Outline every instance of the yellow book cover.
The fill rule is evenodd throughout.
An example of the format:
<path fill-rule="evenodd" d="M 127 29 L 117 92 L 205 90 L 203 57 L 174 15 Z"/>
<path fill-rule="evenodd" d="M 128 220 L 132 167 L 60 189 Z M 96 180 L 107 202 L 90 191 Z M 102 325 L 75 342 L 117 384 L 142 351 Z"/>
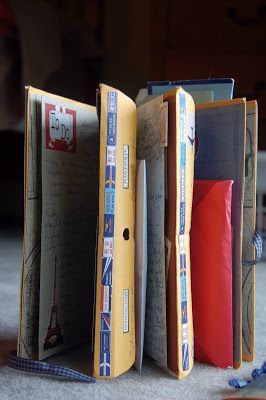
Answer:
<path fill-rule="evenodd" d="M 135 360 L 134 294 L 135 214 L 135 181 L 136 159 L 136 107 L 133 101 L 119 91 L 102 84 L 99 91 L 100 103 L 100 170 L 99 193 L 99 221 L 97 267 L 97 287 L 95 317 L 94 376 L 100 378 L 109 378 L 117 376 L 129 369 Z"/>
<path fill-rule="evenodd" d="M 167 189 L 165 226 L 166 240 L 168 244 L 168 257 L 167 302 L 167 324 L 168 368 L 180 378 L 187 376 L 193 367 L 193 327 L 190 270 L 189 231 L 190 233 L 193 189 L 194 169 L 195 131 L 195 105 L 192 97 L 181 88 L 165 93 L 164 98 L 168 103 L 168 137 L 167 160 Z"/>

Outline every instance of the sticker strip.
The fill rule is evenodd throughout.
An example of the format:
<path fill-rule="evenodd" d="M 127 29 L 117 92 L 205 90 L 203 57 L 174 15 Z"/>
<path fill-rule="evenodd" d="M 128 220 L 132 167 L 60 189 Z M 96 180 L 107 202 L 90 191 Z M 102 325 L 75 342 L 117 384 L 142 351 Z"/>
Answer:
<path fill-rule="evenodd" d="M 106 144 L 105 182 L 104 196 L 103 245 L 101 283 L 101 312 L 100 335 L 100 376 L 111 376 L 111 327 L 112 305 L 112 279 L 114 248 L 114 236 L 116 180 L 116 152 L 117 130 L 117 92 L 108 92 L 107 99 L 107 121 Z"/>
<path fill-rule="evenodd" d="M 181 300 L 181 326 L 182 348 L 182 363 L 183 371 L 187 371 L 189 368 L 189 353 L 188 330 L 188 322 L 187 291 L 187 268 L 186 257 L 185 238 L 186 206 L 186 99 L 184 93 L 179 93 L 180 107 L 180 229 L 179 234 L 180 256 L 180 282 Z"/>

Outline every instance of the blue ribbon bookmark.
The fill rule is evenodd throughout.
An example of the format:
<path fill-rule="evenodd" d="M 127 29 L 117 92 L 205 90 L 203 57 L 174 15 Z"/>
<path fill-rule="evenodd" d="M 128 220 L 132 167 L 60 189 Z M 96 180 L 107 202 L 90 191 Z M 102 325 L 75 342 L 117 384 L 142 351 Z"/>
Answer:
<path fill-rule="evenodd" d="M 45 362 L 32 360 L 33 359 L 27 359 L 20 357 L 16 356 L 16 350 L 9 353 L 7 365 L 12 368 L 13 368 L 33 373 L 42 374 L 46 374 L 48 375 L 62 377 L 66 379 L 76 381 L 90 383 L 95 383 L 96 379 L 71 369 L 59 365 L 49 364 Z"/>
<path fill-rule="evenodd" d="M 247 260 L 243 259 L 242 261 L 242 265 L 245 266 L 251 266 L 249 267 L 256 265 L 261 259 L 263 251 L 263 245 L 261 237 L 259 233 L 255 231 L 252 238 L 252 242 L 255 248 L 255 259 L 253 260 Z"/>

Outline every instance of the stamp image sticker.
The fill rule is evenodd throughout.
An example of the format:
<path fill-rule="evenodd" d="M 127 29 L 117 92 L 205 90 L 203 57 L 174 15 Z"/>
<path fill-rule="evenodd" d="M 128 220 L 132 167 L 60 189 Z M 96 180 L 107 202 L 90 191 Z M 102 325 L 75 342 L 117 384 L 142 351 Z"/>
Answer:
<path fill-rule="evenodd" d="M 107 285 L 111 286 L 112 284 L 112 275 L 113 259 L 108 257 L 109 258 L 103 258 L 102 261 L 102 285 Z"/>
<path fill-rule="evenodd" d="M 110 331 L 111 329 L 111 314 L 109 313 L 103 313 L 102 311 L 101 316 L 101 331 Z"/>
<path fill-rule="evenodd" d="M 106 188 L 105 191 L 105 201 L 104 210 L 105 214 L 114 214 L 115 212 L 115 189 L 111 188 Z"/>
<path fill-rule="evenodd" d="M 113 258 L 114 245 L 114 241 L 113 238 L 104 238 L 103 243 L 103 257 L 109 257 Z"/>
<path fill-rule="evenodd" d="M 111 287 L 109 286 L 102 286 L 101 289 L 101 311 L 105 313 L 107 313 L 111 311 Z"/>
<path fill-rule="evenodd" d="M 109 166 L 116 166 L 116 146 L 107 146 L 106 151 L 106 165 Z"/>

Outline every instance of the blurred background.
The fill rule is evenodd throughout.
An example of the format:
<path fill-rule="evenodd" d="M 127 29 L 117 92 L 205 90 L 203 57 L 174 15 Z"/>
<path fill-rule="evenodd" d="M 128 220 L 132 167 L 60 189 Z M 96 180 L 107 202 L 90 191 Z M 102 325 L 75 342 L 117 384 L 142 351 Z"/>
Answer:
<path fill-rule="evenodd" d="M 0 0 L 0 134 L 1 140 L 0 173 L 1 192 L 0 201 L 0 223 L 23 223 L 23 157 L 24 135 L 24 85 L 31 85 L 58 94 L 95 105 L 95 89 L 100 81 L 116 86 L 134 99 L 139 89 L 146 85 L 147 80 L 169 80 L 223 77 L 235 78 L 235 97 L 246 97 L 250 100 L 257 99 L 259 108 L 259 151 L 258 208 L 258 227 L 266 234 L 266 181 L 263 173 L 266 169 L 266 119 L 266 0 L 245 1 L 241 0 L 226 0 L 215 2 L 208 0 L 199 2 L 188 0 L 181 2 L 174 0 L 112 0 Z"/>

